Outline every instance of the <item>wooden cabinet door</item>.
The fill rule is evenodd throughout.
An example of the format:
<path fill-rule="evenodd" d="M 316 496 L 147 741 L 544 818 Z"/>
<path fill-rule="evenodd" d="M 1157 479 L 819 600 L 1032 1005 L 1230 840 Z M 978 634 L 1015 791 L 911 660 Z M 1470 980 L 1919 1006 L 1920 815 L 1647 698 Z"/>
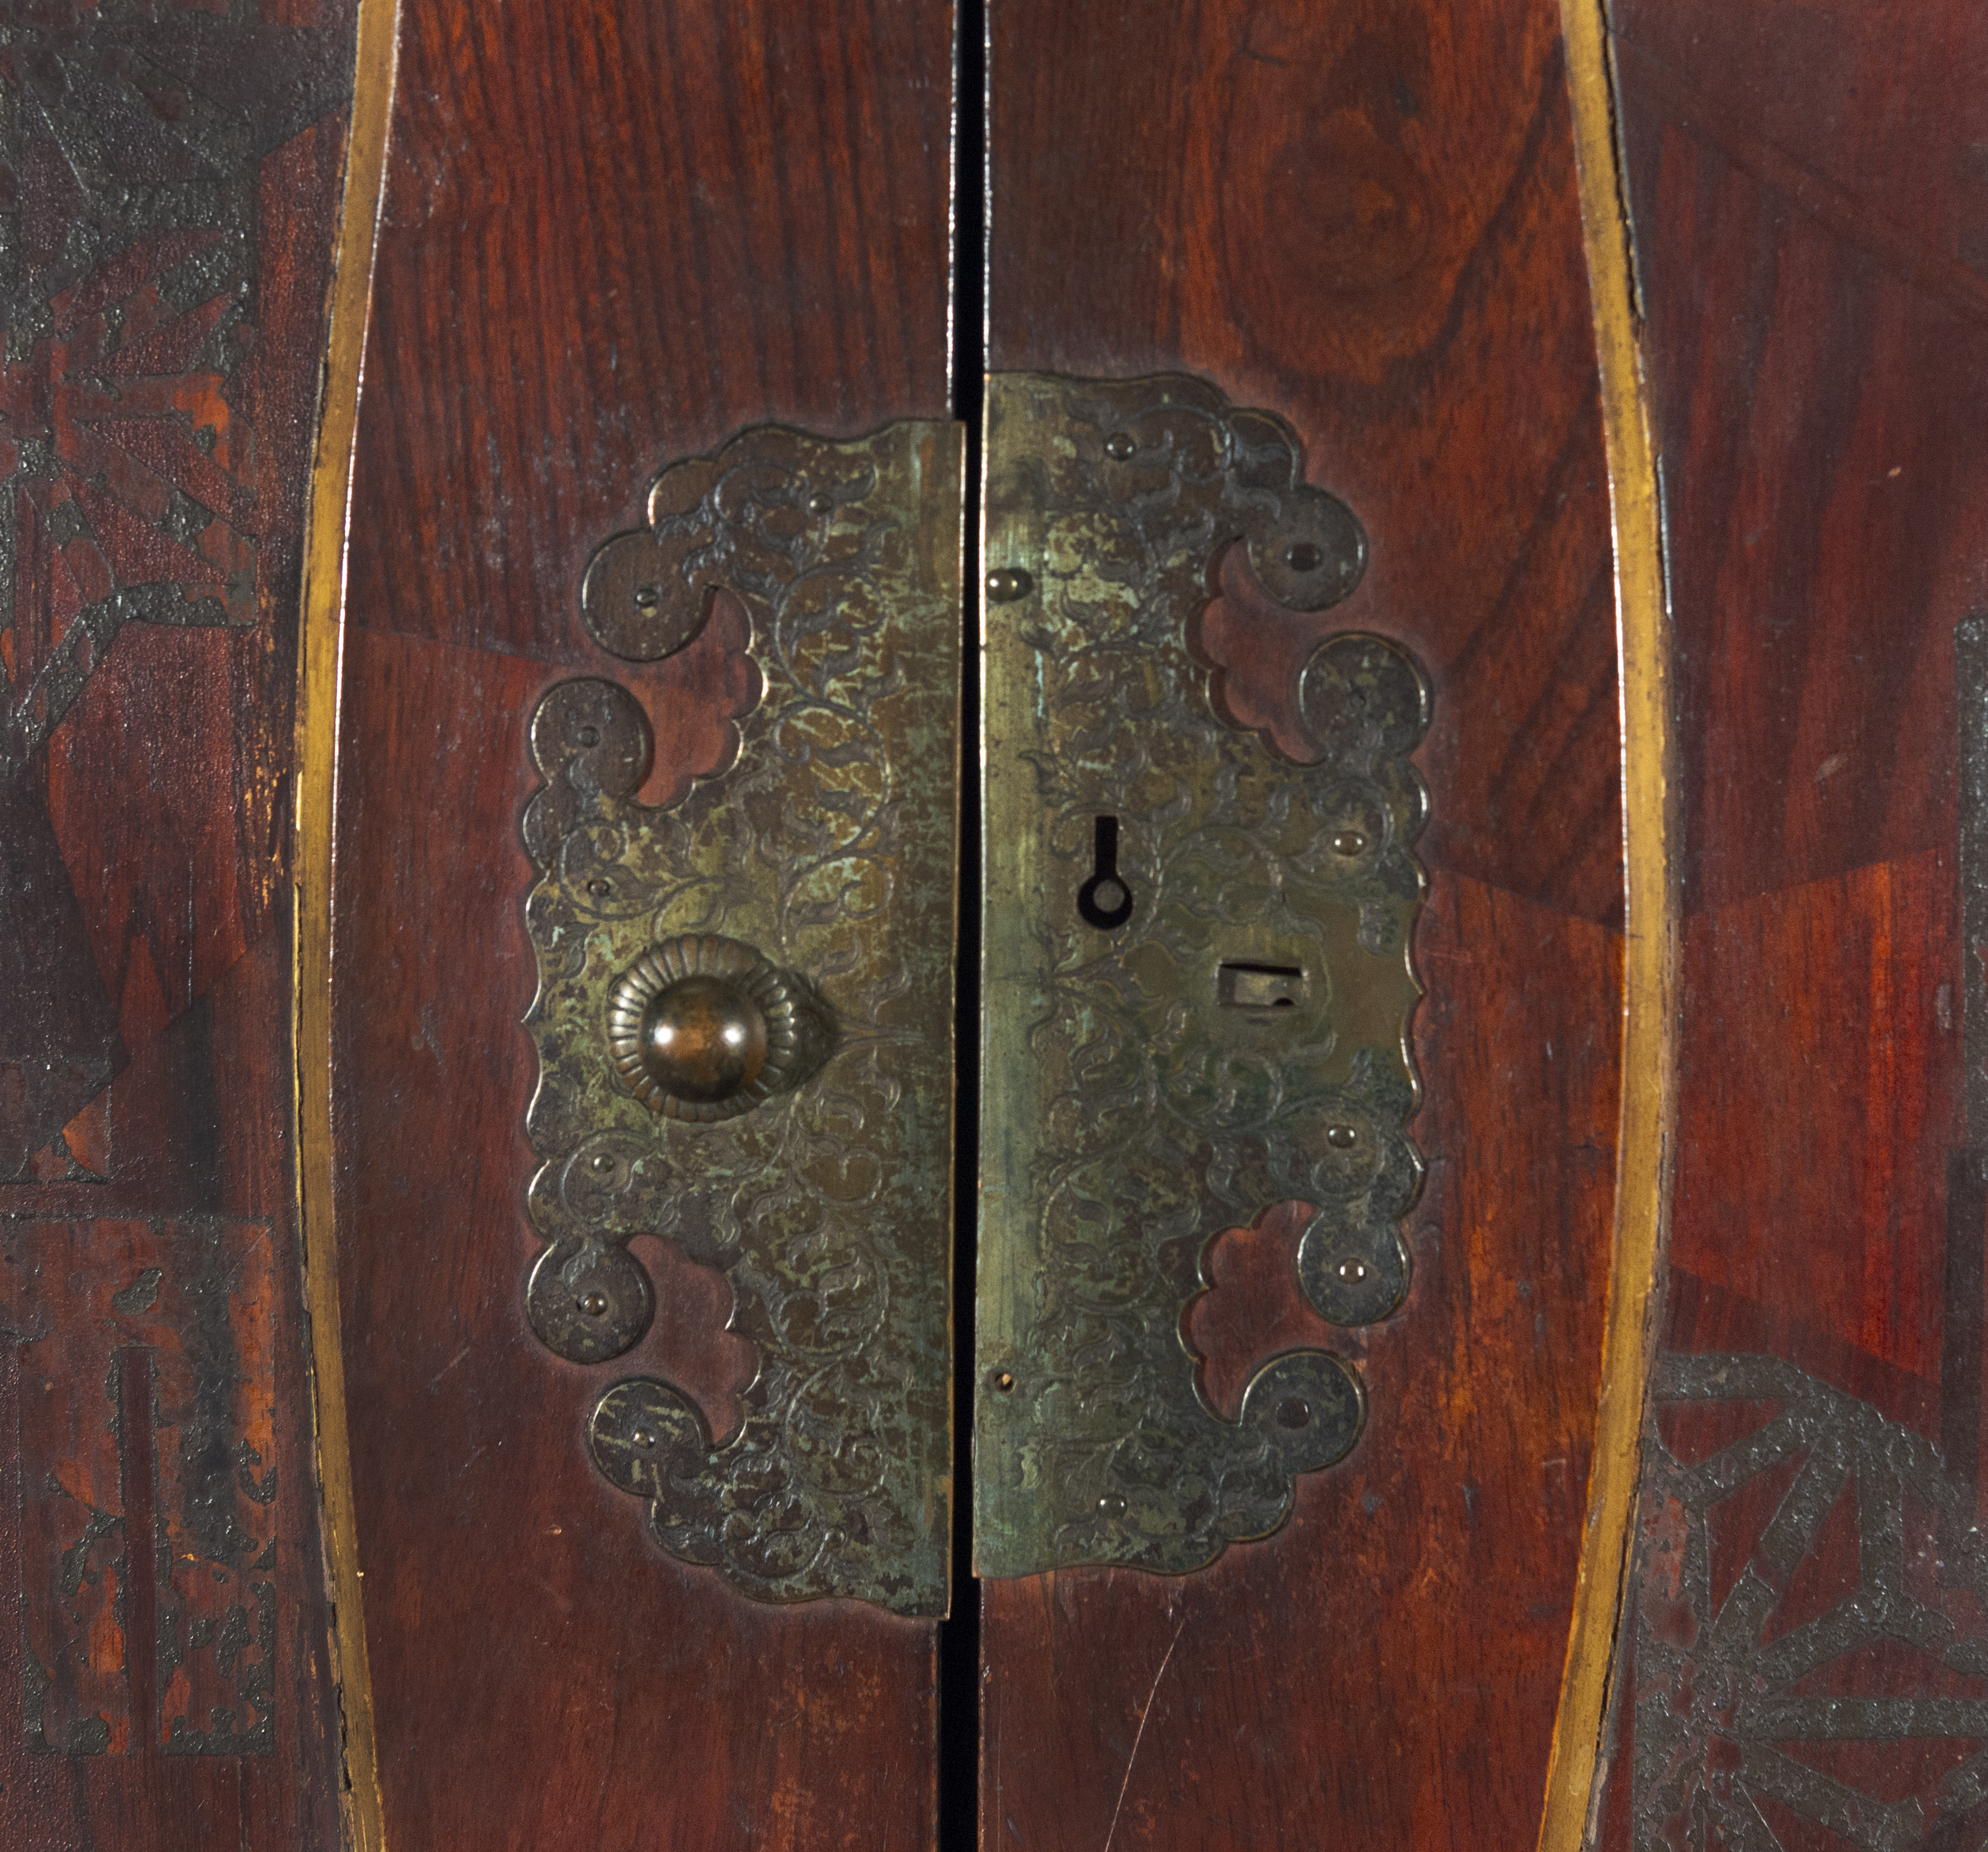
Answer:
<path fill-rule="evenodd" d="M 1231 5 L 1078 8 L 998 0 L 989 8 L 989 366 L 1102 380 L 1186 373 L 1289 423 L 1309 479 L 1344 501 L 1365 530 L 1369 557 L 1356 590 L 1312 615 L 1279 607 L 1242 545 L 1221 553 L 1186 640 L 1204 666 L 1215 708 L 1297 792 L 1331 745 L 1300 703 L 1302 671 L 1324 637 L 1370 631 L 1412 652 L 1428 675 L 1432 719 L 1414 758 L 1428 790 L 1412 1040 L 1422 1098 L 1408 1127 L 1427 1174 L 1404 1220 L 1408 1289 L 1385 1316 L 1334 1325 L 1300 1286 L 1300 1242 L 1317 1205 L 1263 1184 L 1232 1216 L 1166 1225 L 1200 1248 L 1168 1301 L 1183 1333 L 1172 1365 L 1230 1422 L 1256 1369 L 1281 1355 L 1322 1349 L 1356 1368 L 1367 1400 L 1364 1432 L 1338 1464 L 1298 1475 L 1289 1521 L 1185 1575 L 1082 1566 L 982 1583 L 981 1844 L 990 1847 L 1270 1846 L 1346 1837 L 1371 1846 L 1521 1845 L 1537 1835 L 1590 1503 L 1621 1098 L 1622 760 L 1606 459 L 1567 72 L 1551 9 Z M 1120 1333 L 1133 1289 L 1058 1277 L 1052 1262 L 1040 1284 L 1111 1358 L 1070 1370 L 1160 1428 L 1158 1392 L 1135 1391 Z M 1162 1539 L 1129 1540 L 1138 1462 L 1097 1470 L 1096 1534 L 1060 1505 L 1075 1562 L 1157 1558 Z M 1125 463 L 1166 488 L 1158 414 Z M 992 1118 L 982 1128 L 982 1167 L 1007 1174 Z M 1324 1123 L 1271 1120 L 1297 1137 L 1324 1153 Z"/>
<path fill-rule="evenodd" d="M 781 965 L 844 897 L 786 888 L 847 812 L 766 780 L 769 763 L 847 767 L 867 751 L 838 718 L 942 690 L 944 711 L 913 780 L 901 738 L 884 816 L 860 850 L 898 877 L 885 928 L 929 910 L 916 953 L 938 970 L 941 1054 L 948 1022 L 960 492 L 948 339 L 952 21 L 943 7 L 405 7 L 352 486 L 341 690 L 333 966 L 333 1141 L 347 1417 L 381 1823 L 389 1846 L 926 1845 L 935 1835 L 936 1630 L 948 1564 L 943 1478 L 922 1522 L 938 1577 L 903 1613 L 781 1576 L 782 1529 L 833 1556 L 800 1506 L 807 1448 L 866 1472 L 833 1402 L 858 1373 L 900 1371 L 901 1441 L 948 1456 L 946 1083 L 919 1065 L 931 1036 L 864 990 L 899 968 L 802 966 L 840 1016 L 845 1041 L 820 1079 L 847 1116 L 832 1127 L 779 1100 L 738 1123 L 787 1127 L 792 1183 L 807 1203 L 759 1195 L 738 1214 L 784 1283 L 748 1285 L 722 1235 L 651 1221 L 680 1239 L 634 1244 L 654 1280 L 654 1317 L 637 1347 L 588 1362 L 553 1354 L 528 1320 L 526 1279 L 548 1236 L 526 1186 L 593 1160 L 526 1126 L 557 1080 L 556 1054 L 520 1026 L 543 981 L 551 1009 L 559 959 L 527 913 L 544 846 L 526 811 L 559 772 L 533 715 L 560 684 L 624 688 L 654 735 L 635 800 L 678 855 L 734 816 L 752 831 L 748 889 L 643 913 L 756 945 Z M 672 654 L 605 647 L 581 607 L 582 579 L 601 543 L 642 525 L 652 475 L 701 456 L 741 495 L 766 470 L 800 553 L 725 556 L 694 641 Z M 612 1382 L 667 1378 L 749 1476 L 682 1561 L 660 1549 L 644 1505 L 605 1479 L 588 1452 L 589 1412 Z M 788 579 L 761 600 L 756 573 L 833 569 L 858 546 L 913 549 L 949 607 L 922 661 L 881 654 L 862 589 L 841 583 L 811 616 Z M 542 900 L 570 893 L 590 934 L 612 932 L 630 863 L 573 873 L 560 822 Z M 861 1350 L 871 1317 L 906 1318 L 915 1298 L 939 1328 L 903 1415 L 904 1354 Z M 862 1136 L 888 1112 L 923 1127 L 927 1181 L 866 1173 Z M 624 1174 L 607 1187 L 654 1190 L 643 1214 L 731 1214 L 719 1186 Z M 684 1166 L 725 1130 L 654 1117 L 641 1151 Z M 916 1237 L 936 1249 L 936 1277 L 888 1279 L 867 1270 L 881 1249 Z M 920 420 L 918 447 L 886 461 L 831 445 Z M 809 433 L 742 452 L 735 434 L 773 424 Z M 777 738 L 764 723 L 802 682 L 820 700 L 783 709 Z M 582 738 L 620 723 L 587 709 L 567 743 Z M 918 803 L 931 813 L 920 850 L 904 834 Z M 854 1498 L 841 1533 L 884 1517 Z M 581 1323 L 593 1284 L 565 1287 Z M 739 547 L 788 545 L 757 525 Z"/>
<path fill-rule="evenodd" d="M 387 1844 L 922 1844 L 979 1830 L 992 1845 L 1270 1844 L 1334 1820 L 1392 1844 L 1536 1830 L 1587 1514 L 1618 1119 L 1622 879 L 1608 490 L 1567 91 L 1551 18 L 1488 15 L 1448 35 L 1420 11 L 1038 9 L 1004 1 L 988 8 L 985 120 L 942 13 L 670 7 L 651 15 L 407 8 L 353 472 L 340 696 L 330 1059 L 344 1388 L 380 1817 Z M 848 441 L 902 417 L 974 423 L 1016 373 L 1110 381 L 1181 373 L 1288 428 L 1303 475 L 1350 507 L 1368 536 L 1364 578 L 1327 612 L 1283 608 L 1232 548 L 1185 638 L 1232 732 L 1271 769 L 1317 757 L 1296 684 L 1323 637 L 1373 632 L 1417 658 L 1431 686 L 1415 1039 L 1423 1187 L 1402 1224 L 1411 1284 L 1388 1317 L 1329 1325 L 1299 1289 L 1291 1256 L 1307 1213 L 1293 1189 L 1185 1235 L 1175 1376 L 1226 1423 L 1259 1364 L 1297 1349 L 1331 1352 L 1364 1386 L 1366 1431 L 1340 1464 L 1300 1478 L 1290 1521 L 1187 1574 L 1080 1566 L 958 1584 L 947 1628 L 854 1600 L 764 1601 L 719 1567 L 674 1560 L 587 1455 L 588 1411 L 618 1376 L 650 1372 L 685 1389 L 721 1438 L 756 1391 L 746 1289 L 688 1242 L 637 1242 L 658 1305 L 638 1348 L 598 1362 L 551 1357 L 526 1321 L 520 1278 L 539 1253 L 524 1199 L 541 1151 L 522 1133 L 544 1050 L 517 1026 L 546 971 L 526 809 L 553 770 L 526 738 L 546 691 L 576 676 L 619 681 L 654 726 L 650 803 L 714 779 L 757 691 L 740 665 L 766 643 L 723 591 L 695 642 L 647 664 L 607 646 L 579 596 L 594 549 L 641 522 L 649 476 L 769 421 Z M 991 860 L 961 983 L 968 1049 L 1007 896 Z M 1022 1128 L 962 1114 L 954 1163 L 998 1188 L 992 1152 Z M 948 219 L 986 154 L 986 277 Z M 958 1432 L 997 1365 L 962 1360 Z M 1003 693 L 985 679 L 963 722 L 992 730 Z M 1005 466 L 991 426 L 976 454 L 990 487 Z M 986 624 L 1027 622 L 1027 603 L 986 603 Z"/>

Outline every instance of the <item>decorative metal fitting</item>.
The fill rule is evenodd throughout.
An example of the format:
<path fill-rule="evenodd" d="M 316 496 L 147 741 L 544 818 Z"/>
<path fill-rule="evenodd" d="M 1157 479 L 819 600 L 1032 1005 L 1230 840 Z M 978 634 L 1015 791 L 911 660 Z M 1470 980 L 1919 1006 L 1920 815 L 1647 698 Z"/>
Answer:
<path fill-rule="evenodd" d="M 657 1291 L 639 1252 L 651 1240 L 723 1276 L 732 1299 L 728 1326 L 757 1357 L 736 1431 L 715 1434 L 693 1396 L 659 1376 L 631 1376 L 590 1391 L 591 1455 L 608 1481 L 644 1501 L 648 1533 L 678 1562 L 712 1566 L 753 1600 L 858 1599 L 903 1614 L 942 1614 L 948 1600 L 952 917 L 955 903 L 962 434 L 955 426 L 905 422 L 848 442 L 763 426 L 665 469 L 649 485 L 645 526 L 605 540 L 584 575 L 582 620 L 602 647 L 628 661 L 702 651 L 685 671 L 721 694 L 712 755 L 654 806 L 637 795 L 651 761 L 651 723 L 635 692 L 604 676 L 561 681 L 543 692 L 529 734 L 540 782 L 522 819 L 536 877 L 525 910 L 540 985 L 526 1022 L 540 1068 L 525 1129 L 539 1162 L 526 1201 L 539 1252 L 525 1291 L 532 1330 L 559 1357 L 589 1367 L 627 1354 L 651 1326 Z M 702 630 L 722 602 L 750 640 L 722 654 Z"/>
<path fill-rule="evenodd" d="M 1330 1466 L 1357 1444 L 1367 1405 L 1355 1365 L 1321 1348 L 1264 1359 L 1232 1415 L 1208 1402 L 1183 1337 L 1188 1304 L 1211 1286 L 1213 1242 L 1280 1203 L 1310 1206 L 1290 1256 L 1296 1289 L 1323 1319 L 1356 1327 L 1392 1315 L 1408 1291 L 1409 1259 L 1399 1230 L 1423 1174 L 1407 1129 L 1417 1096 L 1406 1032 L 1419 989 L 1408 946 L 1424 881 L 1412 850 L 1428 806 L 1410 755 L 1431 718 L 1428 679 L 1406 649 L 1362 627 L 1317 628 L 1293 694 L 1309 749 L 1298 762 L 1231 714 L 1196 639 L 1227 549 L 1239 547 L 1258 590 L 1292 613 L 1325 610 L 1354 591 L 1368 558 L 1362 526 L 1344 502 L 1310 482 L 1291 428 L 1185 375 L 1113 381 L 996 373 L 987 390 L 985 631 L 985 1049 L 977 1379 L 975 1565 L 987 1577 L 1098 1563 L 1182 1573 L 1283 1525 L 1295 1505 L 1297 1475 Z"/>
<path fill-rule="evenodd" d="M 737 1116 L 805 1080 L 821 1064 L 832 1032 L 821 1012 L 810 1007 L 801 980 L 773 966 L 748 944 L 720 934 L 686 934 L 651 948 L 616 981 L 608 998 L 607 1037 L 617 1070 L 634 1096 L 664 1117 L 707 1124 Z"/>

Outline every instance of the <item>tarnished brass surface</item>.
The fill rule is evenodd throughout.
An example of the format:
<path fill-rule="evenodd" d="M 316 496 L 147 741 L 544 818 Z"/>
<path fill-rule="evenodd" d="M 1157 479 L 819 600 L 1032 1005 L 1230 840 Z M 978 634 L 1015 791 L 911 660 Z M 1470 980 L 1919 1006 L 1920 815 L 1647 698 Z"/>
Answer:
<path fill-rule="evenodd" d="M 1188 640 L 1223 548 L 1242 544 L 1260 585 L 1285 604 L 1316 610 L 1348 594 L 1364 567 L 1364 536 L 1345 506 L 1305 484 L 1289 428 L 1188 377 L 1108 383 L 997 374 L 988 390 L 983 616 L 985 863 L 982 1220 L 978 1288 L 975 1564 L 991 1577 L 1093 1563 L 1185 1572 L 1284 1521 L 1297 1473 L 1330 1465 L 1355 1444 L 1364 1413 L 1356 1372 L 1324 1350 L 1288 1352 L 1257 1373 L 1232 1423 L 1203 1402 L 1181 1327 L 1209 1242 L 1280 1201 L 1315 1205 L 1296 1259 L 1303 1291 L 1326 1318 L 1352 1326 L 1389 1316 L 1407 1289 L 1406 1256 L 1396 1225 L 1418 1189 L 1422 1164 L 1404 1130 L 1417 1097 L 1405 1038 L 1418 986 L 1408 950 L 1423 878 L 1411 852 L 1427 799 L 1408 755 L 1428 724 L 1427 683 L 1405 650 L 1354 629 L 1328 636 L 1303 671 L 1299 702 L 1317 756 L 1297 765 L 1219 717 Z"/>
<path fill-rule="evenodd" d="M 945 1611 L 950 1496 L 950 1151 L 962 433 L 950 424 L 904 423 L 848 444 L 765 427 L 657 478 L 646 530 L 608 542 L 588 570 L 583 610 L 597 638 L 624 657 L 665 656 L 696 636 L 716 586 L 736 594 L 749 612 L 762 696 L 739 724 L 736 757 L 674 803 L 651 808 L 634 798 L 650 757 L 649 722 L 634 694 L 609 679 L 566 681 L 546 691 L 532 723 L 532 753 L 545 781 L 525 813 L 524 839 L 541 873 L 526 909 L 540 988 L 527 1020 L 542 1070 L 526 1126 L 542 1164 L 529 1188 L 530 1217 L 543 1247 L 526 1292 L 533 1330 L 559 1355 L 590 1365 L 625 1353 L 649 1324 L 654 1288 L 630 1241 L 654 1235 L 728 1275 L 735 1299 L 731 1326 L 758 1349 L 741 1430 L 716 1443 L 688 1397 L 667 1381 L 636 1377 L 604 1387 L 589 1429 L 597 1465 L 614 1484 L 645 1499 L 661 1546 L 765 1600 L 847 1596 L 916 1615 Z"/>
<path fill-rule="evenodd" d="M 721 934 L 684 934 L 651 948 L 615 981 L 608 996 L 607 1038 L 617 1072 L 634 1094 L 664 1117 L 707 1122 L 732 1117 L 810 1079 L 833 1046 L 833 1023 L 803 978 L 776 969 L 749 946 Z"/>

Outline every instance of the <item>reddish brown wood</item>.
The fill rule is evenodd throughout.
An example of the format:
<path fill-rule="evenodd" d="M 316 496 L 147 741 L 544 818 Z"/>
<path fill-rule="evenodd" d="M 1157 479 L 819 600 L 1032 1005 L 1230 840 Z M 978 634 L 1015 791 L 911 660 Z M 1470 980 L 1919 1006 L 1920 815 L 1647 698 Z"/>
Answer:
<path fill-rule="evenodd" d="M 1920 8 L 1910 22 L 1860 6 L 1631 2 L 1611 8 L 1655 438 L 1663 458 L 1675 656 L 1684 921 L 1678 1164 L 1663 1347 L 1675 1354 L 1735 1352 L 1780 1357 L 1942 1449 L 1956 1504 L 1943 1516 L 1909 1504 L 1901 1537 L 1915 1596 L 1946 1614 L 1952 1634 L 1819 1665 L 1803 1688 L 1861 1697 L 1981 1698 L 1988 1686 L 1941 1656 L 1988 1624 L 1963 1567 L 1964 1520 L 1980 1497 L 1983 1203 L 1962 1151 L 1963 963 L 1957 889 L 1953 628 L 1988 595 L 1988 466 L 1980 442 L 1988 394 L 1988 108 L 1971 76 L 1988 55 L 1988 15 L 1964 3 Z M 1817 1824 L 1773 1788 L 1737 1779 L 1738 1735 L 1659 1672 L 1663 1651 L 1712 1651 L 1678 1577 L 1688 1534 L 1675 1504 L 1649 1497 L 1619 1738 L 1605 1844 L 1643 1844 L 1744 1793 L 1780 1845 L 1820 1844 Z M 1710 1523 L 1712 1593 L 1723 1600 L 1745 1569 L 1774 1592 L 1763 1637 L 1777 1639 L 1858 1588 L 1854 1499 L 1846 1494 L 1792 1568 L 1763 1544 L 1786 1474 L 1746 1486 Z M 1984 1815 L 1946 1779 L 1982 1741 L 1876 1732 L 1883 1740 L 1783 1744 L 1794 1759 L 1888 1804 L 1919 1803 L 1929 1847 L 1978 1844 Z M 1680 1458 L 1699 1458 L 1736 1432 L 1692 1435 L 1680 1408 L 1664 1408 L 1657 1431 Z M 1682 1736 L 1653 1759 L 1641 1750 L 1682 1718 Z"/>
<path fill-rule="evenodd" d="M 1601 1306 L 1569 1294 L 1612 1202 L 1615 1026 L 1593 1009 L 1618 981 L 1618 947 L 1607 931 L 1459 877 L 1437 876 L 1418 943 L 1432 978 L 1422 1046 L 1445 1048 L 1418 1126 L 1432 1174 L 1409 1229 L 1418 1269 L 1408 1304 L 1393 1321 L 1353 1336 L 1314 1324 L 1290 1330 L 1357 1358 L 1373 1397 L 1368 1431 L 1344 1466 L 1300 1481 L 1297 1514 L 1284 1532 L 1182 1580 L 1090 1571 L 982 1585 L 986 1830 L 1033 1844 L 1097 1846 L 1112 1829 L 1131 1844 L 1191 1844 L 1225 1827 L 1242 1844 L 1286 1841 L 1321 1823 L 1354 1820 L 1382 1840 L 1441 1841 L 1459 1817 L 1480 1823 L 1536 1812 L 1559 1680 L 1560 1651 L 1523 1647 L 1556 1626 L 1564 1651 L 1570 1535 L 1578 1535 L 1592 1416 L 1592 1379 L 1570 1381 L 1570 1359 L 1594 1359 Z M 1543 955 L 1561 980 L 1530 1003 L 1531 1037 L 1516 1032 L 1504 1010 L 1474 1012 L 1468 995 L 1525 996 Z M 1513 1189 L 1513 1178 L 1557 1174 L 1555 1197 Z M 1593 1128 L 1594 1146 L 1570 1154 L 1564 1141 L 1570 1123 Z"/>
<path fill-rule="evenodd" d="M 336 1846 L 340 1748 L 330 1668 L 291 1151 L 289 792 L 299 562 L 351 83 L 353 9 L 332 0 L 234 15 L 56 5 L 15 10 L 0 62 L 8 100 L 6 358 L 0 370 L 0 510 L 12 578 L 0 607 L 0 1513 L 8 1622 L 0 1631 L 0 1843 L 41 1851 L 210 1844 L 281 1852 Z"/>
<path fill-rule="evenodd" d="M 722 1432 L 741 1364 L 694 1306 L 674 1310 L 609 1374 L 560 1363 L 529 1333 L 521 1276 L 536 1250 L 523 1212 L 532 1157 L 522 1128 L 536 1063 L 520 1022 L 535 986 L 521 909 L 532 877 L 518 820 L 535 782 L 522 732 L 543 689 L 566 674 L 610 674 L 635 689 L 657 722 L 653 798 L 710 763 L 741 695 L 739 614 L 722 611 L 690 650 L 647 670 L 604 656 L 580 627 L 576 592 L 591 549 L 637 519 L 650 473 L 768 418 L 851 435 L 898 416 L 945 417 L 949 14 L 911 0 L 843 0 L 837 5 L 505 5 L 408 0 L 356 469 L 341 762 L 336 1000 L 340 1249 L 355 1482 L 387 1833 L 395 1846 L 928 1846 L 935 1818 L 934 1629 L 851 1604 L 759 1607 L 654 1546 L 637 1506 L 600 1478 L 585 1448 L 586 1411 L 614 1376 L 657 1366 L 695 1386 Z"/>
<path fill-rule="evenodd" d="M 1292 421 L 1306 443 L 1310 477 L 1344 496 L 1365 523 L 1373 553 L 1362 588 L 1322 618 L 1271 613 L 1232 556 L 1199 636 L 1232 716 L 1291 736 L 1291 672 L 1324 630 L 1368 624 L 1412 645 L 1435 681 L 1435 728 L 1418 755 L 1434 802 L 1422 851 L 1432 882 L 1415 949 L 1429 993 L 1415 1020 L 1425 1102 L 1413 1128 L 1431 1174 L 1407 1228 L 1415 1269 L 1408 1300 L 1393 1320 L 1351 1338 L 1371 1394 L 1370 1427 L 1346 1463 L 1304 1479 L 1289 1528 L 1181 1581 L 1090 1572 L 984 1586 L 983 1838 L 990 1847 L 1272 1846 L 1340 1837 L 1370 1847 L 1522 1846 L 1537 1833 L 1581 1533 L 1611 1229 L 1620 1010 L 1618 753 L 1606 488 L 1565 83 L 1550 8 L 1147 4 L 1084 8 L 993 0 L 990 313 L 994 367 L 1113 374 L 1186 368 Z M 1264 1345 L 1324 1335 L 1293 1306 L 1256 1296 L 1250 1239 L 1227 1237 L 1212 1258 L 1217 1286 L 1194 1314 L 1229 1383 Z"/>
<path fill-rule="evenodd" d="M 1929 1381 L 1941 1376 L 1948 1151 L 1966 1142 L 1959 1120 L 1960 1040 L 1956 877 L 1952 853 L 1929 849 L 1689 915 L 1685 924 L 1682 978 L 1687 1006 L 1671 1264 L 1760 1306 L 1837 1332 L 1858 1350 Z"/>

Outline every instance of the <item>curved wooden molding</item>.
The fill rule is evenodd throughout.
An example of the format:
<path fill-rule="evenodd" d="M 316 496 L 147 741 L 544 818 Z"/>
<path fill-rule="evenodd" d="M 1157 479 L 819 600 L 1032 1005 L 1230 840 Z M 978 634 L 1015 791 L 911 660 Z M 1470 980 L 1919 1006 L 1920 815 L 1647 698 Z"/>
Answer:
<path fill-rule="evenodd" d="M 1636 1509 L 1656 1276 L 1666 1222 L 1674 1142 L 1678 904 L 1670 857 L 1672 794 L 1668 643 L 1658 477 L 1642 384 L 1629 230 L 1624 217 L 1605 18 L 1600 0 L 1564 0 L 1562 8 L 1611 494 L 1622 729 L 1626 931 L 1624 979 L 1624 1052 L 1614 1247 L 1587 1515 L 1539 1843 L 1541 1852 L 1577 1852 L 1585 1840 L 1598 1779 L 1606 1777 L 1603 1745 Z"/>
<path fill-rule="evenodd" d="M 347 1781 L 343 1800 L 349 1840 L 361 1852 L 384 1852 L 384 1844 L 348 1442 L 336 1255 L 331 1097 L 333 852 L 347 522 L 352 464 L 397 58 L 398 0 L 359 0 L 355 87 L 305 547 L 297 711 L 293 989 L 299 1225 L 304 1240 L 324 1543 L 336 1621 L 333 1644 Z"/>

